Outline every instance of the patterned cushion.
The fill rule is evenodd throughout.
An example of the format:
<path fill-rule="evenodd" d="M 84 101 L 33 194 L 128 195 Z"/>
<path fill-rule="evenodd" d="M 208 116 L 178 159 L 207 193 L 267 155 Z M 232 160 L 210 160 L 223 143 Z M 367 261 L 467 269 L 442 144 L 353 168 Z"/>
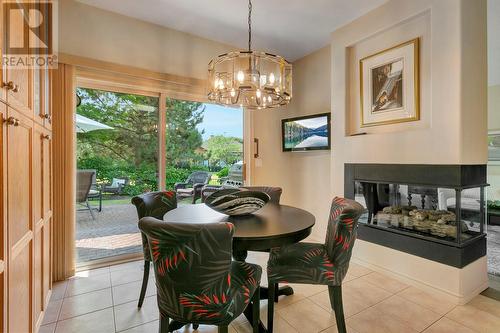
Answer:
<path fill-rule="evenodd" d="M 268 278 L 273 281 L 280 282 L 300 283 L 330 285 L 340 285 L 347 272 L 357 231 L 357 222 L 364 209 L 360 204 L 352 200 L 336 197 L 332 202 L 325 244 L 299 243 L 271 250 L 268 266 Z"/>
<path fill-rule="evenodd" d="M 150 192 L 132 198 L 132 202 L 136 207 L 139 220 L 144 217 L 149 216 L 162 220 L 165 213 L 177 207 L 176 194 L 172 191 L 162 191 L 158 192 Z M 141 233 L 143 246 L 144 258 L 146 260 L 151 261 L 149 246 L 145 235 Z"/>
<path fill-rule="evenodd" d="M 196 294 L 190 293 L 183 293 L 179 295 L 179 301 L 182 307 L 184 321 L 187 318 L 189 322 L 198 322 L 206 324 L 210 323 L 215 325 L 220 324 L 229 323 L 241 314 L 249 303 L 252 296 L 260 282 L 262 271 L 261 267 L 256 265 L 243 262 L 238 262 L 234 261 L 231 265 L 231 269 L 223 286 L 215 286 L 212 288 Z"/>
<path fill-rule="evenodd" d="M 259 266 L 243 262 L 233 262 L 231 256 L 234 227 L 231 223 L 177 223 L 171 222 L 165 223 L 152 218 L 143 218 L 139 223 L 139 228 L 147 237 L 150 246 L 156 280 L 159 310 L 161 315 L 182 322 L 218 325 L 226 325 L 241 314 L 246 307 L 259 284 L 262 271 Z"/>
<path fill-rule="evenodd" d="M 330 285 L 338 285 L 341 281 L 343 277 L 343 272 L 335 268 L 329 258 L 324 244 L 307 243 L 303 242 L 271 250 L 268 265 L 268 278 L 276 282 L 285 283 L 300 283 Z"/>

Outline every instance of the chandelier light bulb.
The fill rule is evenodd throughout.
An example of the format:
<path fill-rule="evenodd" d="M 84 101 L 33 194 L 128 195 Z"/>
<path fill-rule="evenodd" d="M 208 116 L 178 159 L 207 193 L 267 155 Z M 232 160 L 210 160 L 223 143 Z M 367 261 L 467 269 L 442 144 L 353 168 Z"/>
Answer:
<path fill-rule="evenodd" d="M 273 83 L 274 85 L 275 79 L 274 73 L 270 73 L 269 78 L 269 82 L 272 86 Z"/>
<path fill-rule="evenodd" d="M 241 83 L 243 83 L 244 79 L 244 74 L 242 70 L 239 70 L 237 74 L 237 80 Z"/>
<path fill-rule="evenodd" d="M 234 88 L 232 88 L 230 92 L 231 97 L 235 97 L 236 93 Z"/>
<path fill-rule="evenodd" d="M 261 86 L 262 86 L 266 85 L 267 81 L 267 76 L 264 74 L 260 76 L 260 82 Z"/>
<path fill-rule="evenodd" d="M 259 98 L 261 98 L 261 93 L 260 89 L 257 89 L 256 93 L 256 97 Z"/>

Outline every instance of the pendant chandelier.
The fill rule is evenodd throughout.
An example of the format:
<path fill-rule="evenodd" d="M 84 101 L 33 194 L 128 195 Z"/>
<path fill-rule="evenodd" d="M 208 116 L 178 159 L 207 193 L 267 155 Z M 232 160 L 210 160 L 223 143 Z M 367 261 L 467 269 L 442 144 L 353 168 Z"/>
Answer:
<path fill-rule="evenodd" d="M 251 24 L 252 4 L 249 0 L 248 13 L 248 51 L 235 51 L 223 54 L 211 60 L 208 66 L 209 82 L 209 90 L 208 97 L 210 101 L 226 106 L 237 105 L 250 109 L 259 109 L 279 107 L 288 104 L 292 96 L 292 65 L 281 56 L 259 51 L 253 51 L 251 47 Z"/>

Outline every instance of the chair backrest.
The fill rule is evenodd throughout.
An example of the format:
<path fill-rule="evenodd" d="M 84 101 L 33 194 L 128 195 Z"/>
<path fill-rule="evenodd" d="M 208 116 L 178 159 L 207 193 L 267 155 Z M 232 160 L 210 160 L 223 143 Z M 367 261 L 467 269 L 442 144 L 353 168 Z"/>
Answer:
<path fill-rule="evenodd" d="M 253 191 L 258 191 L 266 193 L 270 196 L 270 202 L 277 204 L 281 203 L 280 202 L 280 198 L 282 193 L 282 188 L 278 187 L 260 186 L 244 186 L 239 188 L 244 189 L 245 189 Z"/>
<path fill-rule="evenodd" d="M 353 200 L 337 197 L 335 197 L 332 202 L 328 224 L 325 244 L 329 258 L 334 265 L 339 269 L 343 268 L 347 269 L 352 254 L 352 250 L 357 234 L 357 227 L 358 219 L 365 210 L 365 208 L 357 202 Z"/>
<path fill-rule="evenodd" d="M 166 191 L 164 192 L 151 192 L 139 195 L 132 198 L 132 204 L 134 204 L 136 208 L 139 221 L 142 217 L 153 217 L 162 221 L 164 214 L 177 207 L 176 193 L 172 191 Z M 151 261 L 149 247 L 145 235 L 141 233 L 143 246 L 144 256 L 145 260 Z"/>
<path fill-rule="evenodd" d="M 211 177 L 211 173 L 210 172 L 202 171 L 198 171 L 191 173 L 191 174 L 186 182 L 190 184 L 208 184 L 209 181 Z"/>
<path fill-rule="evenodd" d="M 232 240 L 234 226 L 230 223 L 185 223 L 163 222 L 151 217 L 144 217 L 139 222 L 139 228 L 146 235 L 150 248 L 155 274 L 158 297 L 158 304 L 160 312 L 175 320 L 187 322 L 203 313 L 213 313 L 215 309 L 227 306 L 228 310 L 232 306 L 230 290 L 231 278 L 231 262 Z M 222 313 L 225 311 L 216 311 Z"/>
<path fill-rule="evenodd" d="M 128 179 L 124 178 L 113 178 L 110 187 L 114 188 L 118 188 L 121 185 L 127 185 L 128 183 Z"/>
<path fill-rule="evenodd" d="M 92 185 L 96 185 L 96 180 L 97 170 L 95 169 L 79 169 L 79 171 L 87 171 L 94 172 L 94 174 L 92 178 Z"/>
<path fill-rule="evenodd" d="M 95 171 L 85 170 L 77 170 L 76 194 L 76 202 L 81 203 L 86 201 L 90 190 L 92 185 L 92 180 L 95 175 Z"/>

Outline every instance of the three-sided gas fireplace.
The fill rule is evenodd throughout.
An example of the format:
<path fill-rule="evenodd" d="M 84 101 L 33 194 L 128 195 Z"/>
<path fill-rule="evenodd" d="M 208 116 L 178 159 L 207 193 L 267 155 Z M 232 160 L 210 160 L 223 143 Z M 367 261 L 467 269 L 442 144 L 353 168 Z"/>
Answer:
<path fill-rule="evenodd" d="M 486 165 L 431 165 L 397 164 L 345 164 L 345 196 L 356 200 L 366 207 L 366 213 L 361 217 L 357 238 L 459 268 L 463 267 L 486 254 L 485 221 L 485 209 Z"/>

